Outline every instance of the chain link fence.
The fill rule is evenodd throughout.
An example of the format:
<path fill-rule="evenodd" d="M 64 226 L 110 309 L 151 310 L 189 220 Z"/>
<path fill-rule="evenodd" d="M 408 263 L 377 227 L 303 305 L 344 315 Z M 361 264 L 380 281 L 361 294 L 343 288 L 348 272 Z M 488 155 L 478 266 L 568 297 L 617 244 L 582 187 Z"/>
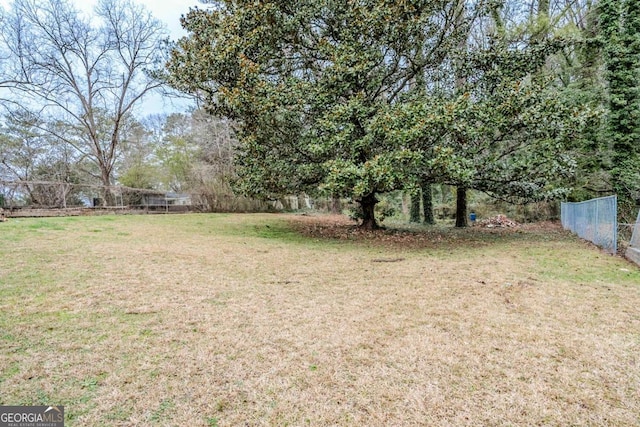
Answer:
<path fill-rule="evenodd" d="M 90 184 L 44 181 L 12 181 L 0 180 L 0 206 L 16 215 L 20 211 L 38 210 L 45 214 L 47 210 L 62 209 L 102 208 L 113 209 L 141 209 L 159 211 L 187 211 L 191 209 L 198 210 L 202 208 L 196 195 L 166 191 L 134 188 L 118 185 L 108 186 Z"/>
<path fill-rule="evenodd" d="M 59 216 L 84 214 L 92 210 L 96 212 L 122 212 L 126 213 L 137 212 L 141 213 L 154 212 L 266 212 L 287 210 L 311 209 L 315 201 L 304 195 L 283 196 L 280 200 L 268 201 L 253 199 L 234 194 L 228 185 L 212 183 L 199 186 L 187 192 L 179 192 L 134 188 L 118 185 L 106 186 L 95 184 L 87 184 L 47 181 L 13 181 L 0 179 L 0 206 L 8 217 L 51 216 Z"/>
<path fill-rule="evenodd" d="M 629 259 L 640 265 L 640 211 L 638 217 L 635 224 L 632 237 L 628 248 L 625 255 Z"/>
<path fill-rule="evenodd" d="M 577 203 L 562 203 L 561 208 L 561 217 L 563 228 L 570 230 L 582 238 L 590 241 L 614 255 L 617 251 L 617 235 L 618 231 L 617 216 L 617 196 L 610 196 Z"/>

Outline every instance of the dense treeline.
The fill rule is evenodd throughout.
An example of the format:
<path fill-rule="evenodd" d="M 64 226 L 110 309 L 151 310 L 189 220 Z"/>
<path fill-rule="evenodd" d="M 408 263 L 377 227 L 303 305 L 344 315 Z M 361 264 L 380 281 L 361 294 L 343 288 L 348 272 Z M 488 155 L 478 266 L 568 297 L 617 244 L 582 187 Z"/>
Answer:
<path fill-rule="evenodd" d="M 622 217 L 630 219 L 640 196 L 640 107 L 638 103 L 640 63 L 640 4 L 634 0 L 471 0 L 390 2 L 385 0 L 208 1 L 181 19 L 188 35 L 174 44 L 165 42 L 164 28 L 142 8 L 128 0 L 101 0 L 93 17 L 85 17 L 64 0 L 16 0 L 2 14 L 2 79 L 5 113 L 0 142 L 0 180 L 41 179 L 126 185 L 131 187 L 231 195 L 231 191 L 251 197 L 272 199 L 299 193 L 358 201 L 364 227 L 377 227 L 375 210 L 380 195 L 398 190 L 413 195 L 412 219 L 433 222 L 432 187 L 441 183 L 457 188 L 457 225 L 465 226 L 468 190 L 481 191 L 498 200 L 523 203 L 563 199 L 578 200 L 614 193 L 619 195 Z M 136 107 L 146 96 L 164 84 L 195 97 L 204 108 L 187 114 L 145 118 Z M 46 203 L 35 190 L 27 196 L 35 203 Z"/>
<path fill-rule="evenodd" d="M 543 0 L 524 2 L 496 1 L 415 1 L 398 3 L 376 0 L 351 2 L 302 0 L 291 2 L 216 1 L 214 9 L 192 11 L 182 22 L 191 35 L 177 43 L 168 66 L 168 81 L 176 88 L 198 95 L 213 113 L 233 118 L 239 126 L 239 188 L 247 194 L 262 196 L 297 190 L 352 198 L 361 204 L 364 227 L 377 227 L 374 212 L 378 194 L 401 189 L 417 194 L 434 182 L 458 186 L 459 225 L 464 225 L 467 189 L 481 190 L 498 198 L 519 202 L 587 197 L 616 191 L 628 209 L 638 197 L 637 83 L 638 79 L 637 1 L 568 2 Z"/>

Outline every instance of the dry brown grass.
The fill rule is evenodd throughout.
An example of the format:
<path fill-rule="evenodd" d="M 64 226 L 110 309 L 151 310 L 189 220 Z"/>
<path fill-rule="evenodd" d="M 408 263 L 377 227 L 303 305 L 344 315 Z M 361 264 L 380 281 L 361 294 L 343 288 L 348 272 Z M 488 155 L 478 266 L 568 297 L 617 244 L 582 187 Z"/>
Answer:
<path fill-rule="evenodd" d="M 69 426 L 239 426 L 320 426 L 639 425 L 640 417 L 640 271 L 623 260 L 609 256 L 556 229 L 523 229 L 513 232 L 453 231 L 360 233 L 339 221 L 324 226 L 321 218 L 256 215 L 193 215 L 175 216 L 17 220 L 0 225 L 0 404 L 64 404 Z M 282 225 L 293 219 L 303 239 Z"/>

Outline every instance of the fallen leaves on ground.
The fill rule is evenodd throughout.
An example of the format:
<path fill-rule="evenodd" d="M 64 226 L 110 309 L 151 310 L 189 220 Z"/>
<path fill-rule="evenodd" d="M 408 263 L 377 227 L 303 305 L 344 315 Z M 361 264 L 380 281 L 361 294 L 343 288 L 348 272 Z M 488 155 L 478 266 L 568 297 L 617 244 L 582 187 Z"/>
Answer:
<path fill-rule="evenodd" d="M 296 231 L 309 238 L 348 241 L 393 247 L 414 248 L 437 247 L 447 243 L 464 244 L 472 246 L 480 246 L 495 241 L 498 236 L 509 237 L 543 233 L 547 234 L 565 233 L 557 222 L 547 222 L 528 224 L 518 224 L 505 217 L 494 220 L 495 225 L 499 223 L 509 225 L 459 228 L 441 225 L 431 226 L 395 224 L 375 231 L 361 229 L 354 221 L 343 215 L 299 215 L 291 217 L 291 225 Z"/>

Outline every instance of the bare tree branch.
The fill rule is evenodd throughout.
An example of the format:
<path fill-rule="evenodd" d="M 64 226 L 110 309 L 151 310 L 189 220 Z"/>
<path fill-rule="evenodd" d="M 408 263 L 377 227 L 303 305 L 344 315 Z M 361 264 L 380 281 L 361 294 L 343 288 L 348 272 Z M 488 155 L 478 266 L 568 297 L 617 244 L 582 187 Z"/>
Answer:
<path fill-rule="evenodd" d="M 0 42 L 10 65 L 0 80 L 0 88 L 8 87 L 13 97 L 24 98 L 28 106 L 42 106 L 45 114 L 56 120 L 65 121 L 78 130 L 70 135 L 52 134 L 84 154 L 89 154 L 100 170 L 102 185 L 113 185 L 113 172 L 123 131 L 135 108 L 146 95 L 160 87 L 161 83 L 153 79 L 148 71 L 160 66 L 163 42 L 166 35 L 165 27 L 143 7 L 131 0 L 100 0 L 93 17 L 86 17 L 67 0 L 14 0 L 11 9 L 2 13 Z"/>

